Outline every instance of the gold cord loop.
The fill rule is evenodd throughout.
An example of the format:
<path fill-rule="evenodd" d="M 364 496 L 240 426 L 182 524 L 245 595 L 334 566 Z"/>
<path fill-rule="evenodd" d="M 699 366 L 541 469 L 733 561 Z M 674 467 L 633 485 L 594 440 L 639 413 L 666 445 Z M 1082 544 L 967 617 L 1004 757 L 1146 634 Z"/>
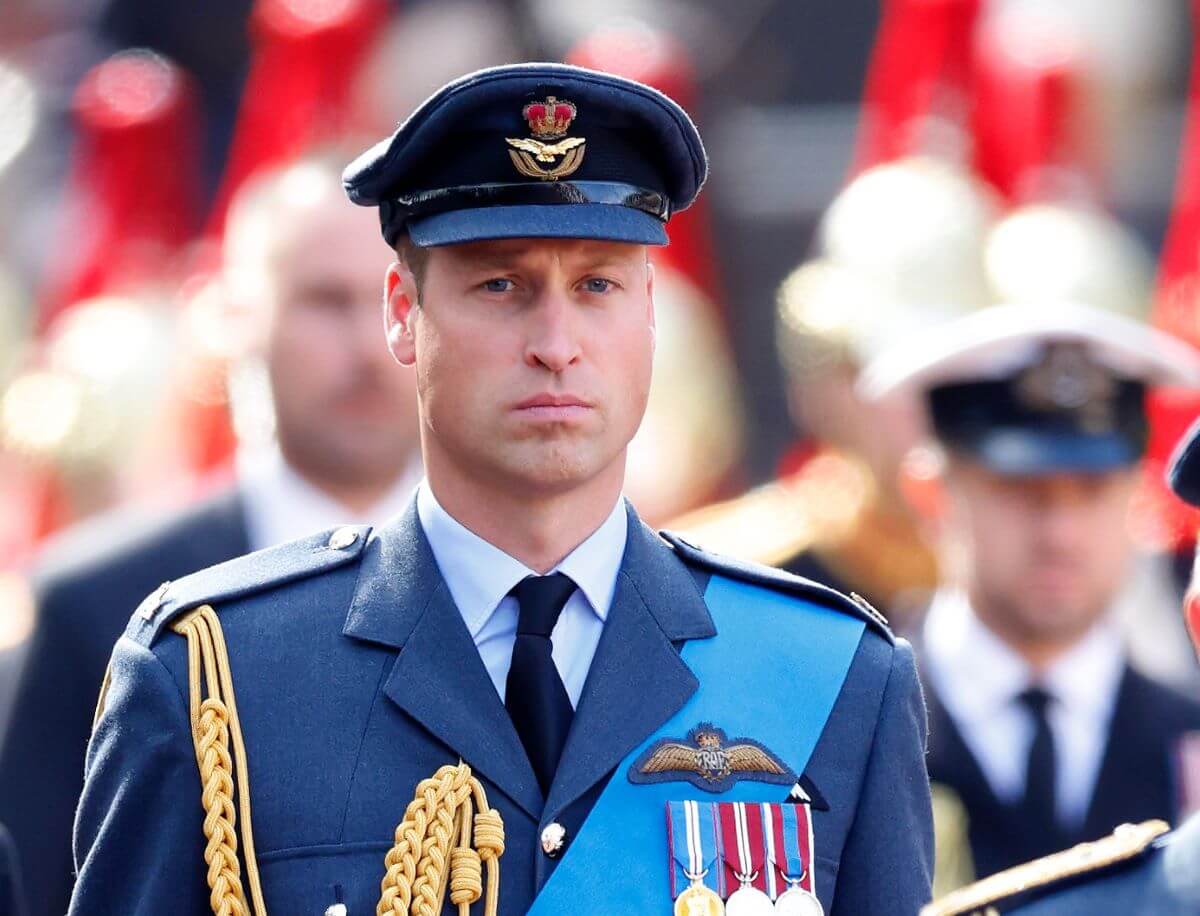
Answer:
<path fill-rule="evenodd" d="M 205 814 L 203 829 L 207 844 L 204 852 L 212 911 L 217 916 L 266 916 L 254 850 L 246 753 L 236 709 L 229 661 L 219 620 L 211 607 L 205 605 L 181 617 L 171 628 L 188 639 L 190 718 L 202 790 L 201 799 Z M 238 856 L 239 820 L 242 847 L 253 911 L 247 902 Z"/>
<path fill-rule="evenodd" d="M 483 916 L 496 916 L 499 896 L 499 858 L 504 848 L 503 822 L 497 810 L 488 807 L 486 792 L 465 763 L 441 767 L 434 776 L 420 782 L 400 824 L 396 827 L 394 844 L 385 857 L 385 876 L 381 885 L 381 895 L 376 916 L 436 916 L 440 913 L 448 886 L 451 902 L 458 907 L 460 916 L 469 916 L 470 906 L 484 895 L 482 867 L 487 865 L 487 889 Z"/>
<path fill-rule="evenodd" d="M 203 606 L 181 617 L 171 628 L 188 640 L 190 717 L 204 808 L 205 859 L 212 911 L 217 916 L 267 916 L 254 848 L 246 752 L 235 703 L 229 659 L 220 623 L 211 606 Z M 504 852 L 504 826 L 499 812 L 489 807 L 484 789 L 465 763 L 441 767 L 433 777 L 421 781 L 395 832 L 394 844 L 387 854 L 377 916 L 439 916 L 447 891 L 460 916 L 470 916 L 470 905 L 484 898 L 484 916 L 496 916 L 499 898 L 499 858 Z M 483 869 L 486 865 L 486 896 Z"/>

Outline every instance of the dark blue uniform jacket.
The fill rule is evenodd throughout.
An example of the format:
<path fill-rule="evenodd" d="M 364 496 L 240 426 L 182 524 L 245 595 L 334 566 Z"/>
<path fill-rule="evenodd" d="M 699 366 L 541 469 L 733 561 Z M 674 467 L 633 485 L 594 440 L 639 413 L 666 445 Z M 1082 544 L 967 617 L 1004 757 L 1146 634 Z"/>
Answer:
<path fill-rule="evenodd" d="M 629 512 L 629 534 L 613 602 L 553 785 L 544 799 L 522 747 L 434 560 L 413 508 L 394 523 L 338 549 L 326 534 L 244 557 L 177 582 L 149 618 L 136 613 L 113 653 L 111 689 L 88 751 L 86 783 L 76 823 L 75 846 L 79 877 L 70 913 L 82 916 L 200 916 L 208 911 L 199 780 L 189 723 L 187 644 L 168 626 L 181 612 L 205 603 L 215 607 L 224 631 L 247 751 L 255 839 L 267 906 L 275 916 L 320 914 L 340 897 L 352 916 L 374 912 L 391 838 L 418 781 L 460 758 L 472 766 L 506 823 L 500 911 L 507 916 L 524 913 L 562 858 L 543 855 L 538 838 L 545 825 L 558 821 L 568 832 L 564 857 L 597 796 L 625 757 L 687 701 L 699 684 L 679 652 L 685 641 L 712 638 L 716 632 L 701 593 L 710 572 L 756 579 L 775 590 L 863 617 L 866 611 L 824 588 L 766 568 L 739 567 L 658 537 Z M 818 893 L 831 916 L 908 916 L 929 898 L 933 833 L 925 762 L 925 710 L 910 648 L 873 620 L 864 630 L 834 708 L 803 774 L 825 802 L 814 814 Z M 787 787 L 763 785 L 763 801 L 785 801 Z M 762 634 L 763 652 L 772 652 L 771 633 Z M 803 682 L 789 694 L 804 703 Z M 663 887 L 663 913 L 671 911 L 668 890 Z M 743 625 L 755 626 L 752 605 Z"/>

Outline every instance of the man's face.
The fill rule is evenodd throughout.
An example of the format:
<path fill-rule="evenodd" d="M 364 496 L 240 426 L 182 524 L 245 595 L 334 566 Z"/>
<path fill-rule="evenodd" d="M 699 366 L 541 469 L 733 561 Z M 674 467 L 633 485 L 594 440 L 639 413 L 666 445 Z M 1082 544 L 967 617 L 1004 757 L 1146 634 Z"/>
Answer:
<path fill-rule="evenodd" d="M 388 274 L 389 344 L 400 363 L 416 365 L 426 464 L 432 476 L 443 470 L 517 494 L 544 495 L 571 490 L 606 472 L 620 481 L 626 448 L 642 419 L 648 396 L 654 340 L 652 273 L 643 246 L 588 241 L 522 239 L 448 246 L 430 250 L 420 290 L 420 305 L 411 273 L 398 266 Z"/>
<path fill-rule="evenodd" d="M 265 259 L 265 293 L 269 306 L 264 349 L 275 404 L 279 442 L 291 465 L 319 480 L 337 481 L 350 486 L 386 485 L 400 473 L 415 451 L 417 437 L 415 396 L 412 375 L 395 365 L 381 336 L 379 308 L 383 293 L 379 279 L 390 259 L 387 248 L 380 244 L 376 219 L 332 193 L 288 215 Z"/>
<path fill-rule="evenodd" d="M 961 574 L 978 612 L 997 632 L 1019 642 L 1068 645 L 1082 635 L 1108 608 L 1125 579 L 1133 550 L 1125 521 L 1137 474 L 1131 468 L 1095 474 L 1065 473 L 1040 476 L 1004 476 L 969 460 L 951 457 L 946 474 L 947 503 L 945 536 L 961 553 Z"/>

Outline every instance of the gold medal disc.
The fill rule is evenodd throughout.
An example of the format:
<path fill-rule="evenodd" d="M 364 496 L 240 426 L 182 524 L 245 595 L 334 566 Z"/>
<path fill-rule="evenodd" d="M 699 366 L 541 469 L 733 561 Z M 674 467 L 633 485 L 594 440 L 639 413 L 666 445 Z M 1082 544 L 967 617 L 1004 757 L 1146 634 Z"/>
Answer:
<path fill-rule="evenodd" d="M 726 916 L 773 916 L 775 910 L 769 897 L 761 891 L 748 885 L 742 887 L 731 895 L 726 903 Z"/>
<path fill-rule="evenodd" d="M 694 883 L 676 898 L 674 906 L 674 916 L 725 916 L 725 907 L 719 895 L 702 883 Z"/>
<path fill-rule="evenodd" d="M 794 885 L 778 897 L 774 905 L 774 913 L 778 916 L 824 916 L 824 910 L 818 898 L 809 892 Z"/>

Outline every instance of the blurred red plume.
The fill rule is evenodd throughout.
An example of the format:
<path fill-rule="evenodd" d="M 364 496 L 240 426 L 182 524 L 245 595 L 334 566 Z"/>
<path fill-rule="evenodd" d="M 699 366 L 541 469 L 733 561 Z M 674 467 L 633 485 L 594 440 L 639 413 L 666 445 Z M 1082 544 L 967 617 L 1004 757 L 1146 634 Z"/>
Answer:
<path fill-rule="evenodd" d="M 885 4 L 867 74 L 864 95 L 863 117 L 851 177 L 874 166 L 910 155 L 941 152 L 944 138 L 937 135 L 938 121 L 966 129 L 972 83 L 971 39 L 981 8 L 981 0 L 889 0 Z"/>
<path fill-rule="evenodd" d="M 251 16 L 253 58 L 243 95 L 228 161 L 209 220 L 209 233 L 220 236 L 230 201 L 244 181 L 259 170 L 284 163 L 318 144 L 338 138 L 349 116 L 348 98 L 355 78 L 377 30 L 388 16 L 389 6 L 384 0 L 258 0 Z"/>
<path fill-rule="evenodd" d="M 53 260 L 44 284 L 37 328 L 43 332 L 58 314 L 73 303 L 106 292 L 166 278 L 174 264 L 170 256 L 193 238 L 198 226 L 199 194 L 197 110 L 189 77 L 169 60 L 145 50 L 122 51 L 94 67 L 83 79 L 73 99 L 78 134 L 67 184 L 62 256 Z"/>

